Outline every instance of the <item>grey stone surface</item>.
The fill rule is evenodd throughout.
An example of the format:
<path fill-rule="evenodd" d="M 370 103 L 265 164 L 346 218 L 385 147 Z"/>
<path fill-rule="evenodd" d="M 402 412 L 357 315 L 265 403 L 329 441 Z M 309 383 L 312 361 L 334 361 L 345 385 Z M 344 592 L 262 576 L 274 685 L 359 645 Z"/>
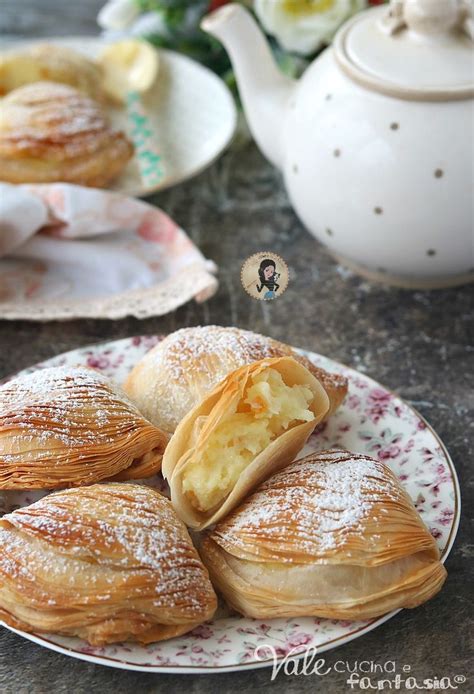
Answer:
<path fill-rule="evenodd" d="M 0 376 L 79 345 L 138 334 L 164 333 L 189 325 L 216 323 L 253 329 L 327 355 L 363 371 L 398 392 L 420 410 L 441 436 L 452 456 L 460 478 L 464 510 L 458 538 L 447 564 L 449 576 L 442 593 L 429 603 L 413 611 L 404 611 L 367 636 L 323 655 L 327 667 L 334 668 L 327 676 L 279 676 L 271 683 L 269 669 L 217 675 L 177 676 L 127 672 L 81 662 L 46 650 L 0 628 L 0 693 L 92 692 L 113 693 L 175 691 L 185 687 L 188 692 L 286 691 L 323 691 L 332 694 L 349 691 L 346 672 L 367 659 L 381 664 L 394 660 L 399 671 L 406 664 L 417 679 L 461 675 L 471 678 L 457 690 L 474 693 L 473 671 L 472 556 L 474 361 L 474 286 L 428 293 L 389 289 L 358 278 L 336 264 L 308 234 L 292 212 L 278 173 L 265 162 L 252 144 L 232 150 L 198 178 L 152 198 L 186 229 L 192 238 L 220 267 L 220 291 L 205 305 L 188 304 L 170 316 L 142 321 L 131 319 L 115 322 L 95 320 L 57 323 L 0 322 Z M 30 35 L 95 33 L 94 17 L 100 1 L 23 0 L 0 2 L 0 30 L 9 34 Z M 282 255 L 290 267 L 291 283 L 285 295 L 271 305 L 251 299 L 242 290 L 239 279 L 241 263 L 252 252 L 270 249 Z"/>

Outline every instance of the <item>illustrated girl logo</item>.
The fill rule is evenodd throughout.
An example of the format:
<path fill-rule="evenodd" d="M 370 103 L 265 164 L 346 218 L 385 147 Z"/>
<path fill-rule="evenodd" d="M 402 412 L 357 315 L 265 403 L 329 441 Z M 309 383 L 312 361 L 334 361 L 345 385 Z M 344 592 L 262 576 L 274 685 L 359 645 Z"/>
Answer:
<path fill-rule="evenodd" d="M 241 279 L 242 285 L 246 292 L 254 299 L 266 301 L 275 299 L 281 296 L 285 291 L 288 285 L 289 279 L 289 273 L 288 268 L 283 258 L 276 254 L 270 251 L 262 251 L 247 258 L 242 267 L 241 272 Z"/>
<path fill-rule="evenodd" d="M 271 300 L 276 298 L 276 293 L 280 287 L 278 281 L 280 277 L 280 273 L 276 272 L 276 265 L 275 261 L 267 257 L 266 259 L 262 260 L 259 267 L 258 272 L 260 283 L 257 283 L 256 289 L 260 294 L 264 288 L 267 290 L 263 296 L 263 300 Z"/>

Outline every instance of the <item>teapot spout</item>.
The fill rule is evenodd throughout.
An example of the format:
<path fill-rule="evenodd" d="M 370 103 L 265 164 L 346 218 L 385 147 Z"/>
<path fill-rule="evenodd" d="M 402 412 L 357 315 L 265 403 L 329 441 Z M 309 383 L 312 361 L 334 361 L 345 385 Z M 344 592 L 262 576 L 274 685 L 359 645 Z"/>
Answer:
<path fill-rule="evenodd" d="M 296 83 L 281 73 L 276 64 L 266 41 L 256 22 L 248 11 L 241 4 L 233 3 L 220 8 L 204 18 L 200 27 L 221 41 L 228 52 L 234 69 L 240 94 L 251 132 L 262 152 L 271 163 L 281 169 L 283 162 L 283 140 L 282 136 L 284 115 L 288 101 Z"/>

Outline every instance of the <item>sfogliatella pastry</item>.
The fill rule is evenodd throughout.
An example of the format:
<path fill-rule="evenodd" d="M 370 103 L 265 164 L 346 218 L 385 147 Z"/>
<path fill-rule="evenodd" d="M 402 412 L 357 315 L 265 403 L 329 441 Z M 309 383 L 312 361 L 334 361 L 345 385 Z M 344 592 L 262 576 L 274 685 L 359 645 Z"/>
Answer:
<path fill-rule="evenodd" d="M 325 415 L 329 407 L 328 396 L 318 380 L 300 363 L 289 356 L 258 361 L 233 371 L 181 421 L 168 445 L 163 460 L 162 471 L 170 486 L 172 503 L 180 516 L 192 529 L 203 529 L 223 517 L 243 499 L 257 484 L 288 463 L 300 452 L 312 431 Z"/>
<path fill-rule="evenodd" d="M 284 469 L 269 479 L 235 511 L 221 522 L 203 541 L 201 555 L 210 572 L 211 579 L 232 607 L 244 615 L 257 618 L 315 616 L 336 619 L 369 619 L 395 609 L 416 607 L 434 596 L 441 588 L 446 577 L 446 570 L 441 562 L 438 547 L 397 479 L 386 465 L 369 457 L 340 450 L 331 450 L 309 455 Z"/>
<path fill-rule="evenodd" d="M 102 85 L 103 77 L 101 67 L 85 55 L 67 47 L 49 43 L 43 43 L 20 50 L 7 51 L 0 55 L 0 95 L 4 95 L 17 88 L 31 83 L 45 81 L 65 84 L 76 89 L 97 101 L 106 101 L 106 95 Z"/>
<path fill-rule="evenodd" d="M 120 174 L 132 156 L 133 146 L 123 132 L 113 129 L 105 113 L 98 104 L 85 95 L 67 85 L 50 82 L 38 82 L 15 89 L 0 101 L 0 180 L 12 183 L 43 183 L 59 181 L 98 187 L 104 186 Z"/>
<path fill-rule="evenodd" d="M 232 371 L 240 367 L 265 358 L 291 356 L 306 367 L 320 382 L 328 394 L 330 405 L 326 417 L 330 416 L 341 403 L 347 393 L 347 380 L 341 375 L 330 373 L 316 366 L 285 344 L 252 332 L 231 327 L 207 326 L 181 329 L 169 335 L 141 359 L 131 372 L 124 386 L 125 390 L 147 418 L 165 431 L 173 432 L 186 414 L 206 395 Z"/>
<path fill-rule="evenodd" d="M 114 477 L 118 479 L 136 479 L 151 476 L 160 470 L 163 452 L 168 440 L 168 436 L 147 421 L 119 388 L 97 371 L 83 367 L 50 367 L 13 379 L 0 387 L 0 489 L 44 489 L 91 484 L 100 480 Z"/>
<path fill-rule="evenodd" d="M 53 493 L 35 503 L 4 516 L 0 521 L 0 619 L 13 628 L 29 632 L 49 632 L 82 637 L 95 646 L 128 640 L 148 643 L 171 638 L 187 632 L 213 615 L 217 602 L 208 574 L 195 549 L 184 525 L 177 517 L 169 500 L 150 488 L 135 484 L 103 484 Z"/>

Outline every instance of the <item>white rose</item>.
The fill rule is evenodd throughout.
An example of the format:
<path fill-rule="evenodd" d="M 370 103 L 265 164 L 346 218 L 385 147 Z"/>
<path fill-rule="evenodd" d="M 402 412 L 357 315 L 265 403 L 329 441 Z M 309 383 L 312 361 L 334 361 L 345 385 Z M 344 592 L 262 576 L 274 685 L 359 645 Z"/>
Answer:
<path fill-rule="evenodd" d="M 323 45 L 329 43 L 340 25 L 349 17 L 356 12 L 367 7 L 367 0 L 254 0 L 254 9 L 266 32 L 276 37 L 279 43 L 285 50 L 292 51 L 305 55 L 313 53 Z"/>
<path fill-rule="evenodd" d="M 134 36 L 142 36 L 157 35 L 161 37 L 168 37 L 169 33 L 164 20 L 160 13 L 151 11 L 153 12 L 148 12 L 140 16 L 133 24 L 130 29 L 130 33 Z"/>
<path fill-rule="evenodd" d="M 128 28 L 138 16 L 140 12 L 138 5 L 134 0 L 110 0 L 100 10 L 97 17 L 97 22 L 102 28 L 112 30 L 122 30 Z"/>

